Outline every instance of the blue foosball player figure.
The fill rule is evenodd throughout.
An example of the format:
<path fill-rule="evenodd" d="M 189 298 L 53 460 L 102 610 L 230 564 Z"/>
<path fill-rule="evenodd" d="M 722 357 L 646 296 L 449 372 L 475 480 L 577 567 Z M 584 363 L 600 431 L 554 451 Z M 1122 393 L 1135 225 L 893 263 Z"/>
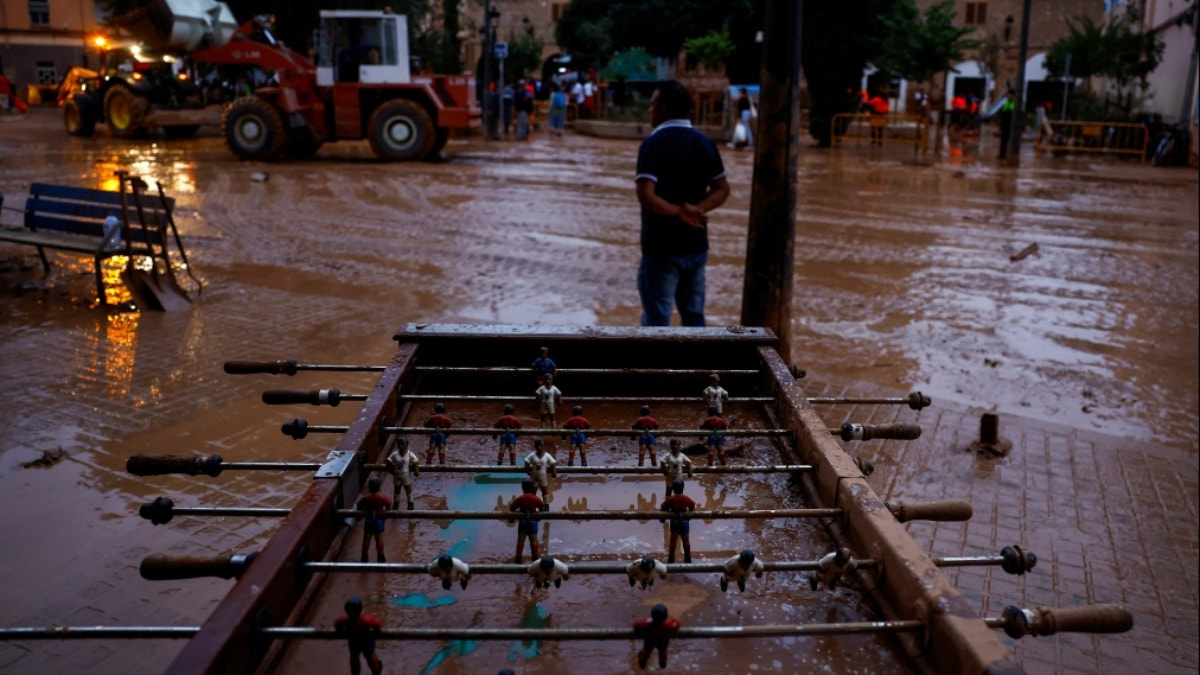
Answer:
<path fill-rule="evenodd" d="M 334 623 L 335 629 L 346 634 L 349 651 L 351 675 L 358 675 L 361 671 L 360 657 L 365 657 L 372 675 L 381 675 L 383 665 L 376 652 L 376 643 L 375 636 L 381 629 L 382 625 L 379 619 L 363 612 L 363 603 L 359 597 L 352 597 L 344 604 L 345 614 L 336 619 Z"/>
<path fill-rule="evenodd" d="M 541 347 L 539 357 L 532 362 L 532 369 L 535 379 L 535 384 L 542 384 L 546 376 L 554 377 L 557 373 L 557 368 L 555 363 L 548 355 L 548 347 Z"/>
<path fill-rule="evenodd" d="M 638 653 L 638 666 L 644 669 L 649 661 L 651 654 L 657 649 L 659 668 L 667 668 L 669 640 L 681 629 L 681 623 L 676 619 L 669 617 L 667 607 L 661 603 L 652 607 L 650 619 L 638 619 L 633 626 L 635 635 L 643 639 L 643 647 Z"/>

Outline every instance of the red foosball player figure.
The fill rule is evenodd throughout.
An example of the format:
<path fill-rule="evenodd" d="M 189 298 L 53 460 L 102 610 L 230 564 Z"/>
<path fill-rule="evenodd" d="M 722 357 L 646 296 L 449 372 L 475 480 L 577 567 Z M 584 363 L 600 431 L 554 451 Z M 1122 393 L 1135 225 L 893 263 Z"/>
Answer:
<path fill-rule="evenodd" d="M 665 499 L 659 509 L 671 513 L 671 517 L 669 529 L 670 534 L 669 543 L 668 564 L 674 563 L 677 541 L 682 540 L 685 563 L 691 563 L 690 532 L 690 523 L 686 514 L 695 510 L 696 504 L 692 499 L 683 494 L 684 484 L 683 480 L 677 480 L 672 483 L 673 494 Z"/>
<path fill-rule="evenodd" d="M 570 449 L 568 459 L 568 466 L 574 466 L 574 459 L 577 449 L 580 455 L 582 466 L 587 466 L 587 437 L 583 430 L 591 428 L 589 420 L 582 415 L 583 411 L 582 406 L 574 406 L 572 412 L 573 416 L 566 421 L 564 428 L 570 430 Z"/>
<path fill-rule="evenodd" d="M 396 448 L 386 459 L 394 480 L 392 509 L 399 509 L 401 491 L 405 492 L 407 499 L 407 509 L 412 511 L 414 507 L 413 496 L 413 481 L 420 473 L 419 459 L 409 448 L 409 443 L 406 437 L 401 436 L 397 439 Z"/>
<path fill-rule="evenodd" d="M 764 567 L 762 561 L 757 559 L 752 550 L 744 550 L 739 554 L 732 557 L 725 562 L 723 575 L 720 581 L 720 587 L 723 592 L 727 591 L 730 582 L 735 582 L 740 591 L 744 592 L 747 577 L 752 574 L 761 579 L 763 575 Z"/>
<path fill-rule="evenodd" d="M 518 531 L 518 537 L 515 558 L 515 563 L 522 564 L 522 554 L 524 547 L 525 539 L 528 538 L 531 556 L 534 560 L 540 557 L 537 539 L 537 533 L 540 521 L 531 516 L 547 508 L 544 502 L 536 494 L 536 487 L 532 480 L 523 480 L 522 485 L 523 494 L 513 499 L 509 506 L 509 512 L 521 512 L 521 518 L 517 525 Z"/>
<path fill-rule="evenodd" d="M 703 396 L 707 406 L 716 408 L 716 414 L 720 415 L 723 414 L 723 403 L 729 400 L 729 393 L 720 386 L 720 374 L 714 373 L 710 375 L 710 385 L 703 392 Z"/>
<path fill-rule="evenodd" d="M 849 549 L 845 547 L 841 547 L 817 560 L 818 569 L 809 576 L 809 582 L 811 590 L 817 590 L 819 585 L 824 585 L 826 590 L 833 591 L 843 576 L 852 572 L 857 569 L 857 562 L 853 558 Z"/>
<path fill-rule="evenodd" d="M 716 458 L 723 467 L 726 463 L 725 446 L 725 436 L 721 432 L 728 428 L 727 422 L 718 414 L 716 406 L 708 406 L 709 416 L 701 422 L 700 428 L 710 431 L 706 436 L 707 458 L 707 464 L 711 466 Z"/>
<path fill-rule="evenodd" d="M 642 649 L 638 652 L 638 661 L 639 667 L 644 669 L 649 661 L 652 652 L 658 651 L 659 668 L 667 668 L 669 640 L 680 630 L 681 624 L 677 619 L 669 618 L 666 606 L 662 604 L 657 604 L 652 608 L 650 618 L 636 620 L 633 627 L 636 636 L 644 640 Z"/>
<path fill-rule="evenodd" d="M 375 635 L 381 630 L 382 625 L 379 619 L 363 612 L 363 603 L 359 597 L 352 597 L 344 604 L 345 614 L 335 620 L 334 629 L 346 633 L 350 659 L 350 671 L 352 675 L 358 675 L 361 671 L 360 656 L 365 657 L 372 675 L 381 675 L 383 666 L 376 652 Z"/>
<path fill-rule="evenodd" d="M 657 466 L 655 447 L 656 440 L 653 431 L 659 428 L 658 422 L 650 415 L 650 406 L 644 404 L 641 408 L 641 416 L 633 423 L 632 428 L 641 432 L 637 437 L 639 444 L 639 453 L 638 466 L 643 466 L 646 453 L 649 453 L 651 466 Z"/>
<path fill-rule="evenodd" d="M 444 430 L 452 426 L 452 419 L 445 414 L 445 407 L 441 402 L 434 405 L 434 414 L 427 419 L 424 426 L 435 430 L 430 434 L 429 447 L 426 460 L 427 464 L 432 463 L 435 450 L 438 452 L 439 464 L 445 464 L 445 454 L 446 434 Z"/>
<path fill-rule="evenodd" d="M 496 464 L 502 466 L 505 453 L 507 449 L 510 465 L 516 466 L 515 451 L 517 436 L 512 430 L 521 428 L 522 424 L 518 418 L 513 414 L 513 405 L 504 405 L 504 416 L 499 418 L 493 426 L 502 431 L 497 435 L 493 436 L 493 439 L 499 438 L 499 447 Z"/>
<path fill-rule="evenodd" d="M 379 477 L 373 476 L 368 481 L 368 494 L 362 496 L 357 503 L 357 509 L 365 512 L 364 525 L 364 532 L 361 550 L 361 562 L 365 563 L 369 562 L 369 543 L 373 537 L 375 543 L 377 562 L 382 563 L 386 562 L 386 557 L 384 551 L 383 534 L 386 522 L 378 513 L 391 509 L 391 501 L 384 495 L 380 493 L 382 482 Z"/>

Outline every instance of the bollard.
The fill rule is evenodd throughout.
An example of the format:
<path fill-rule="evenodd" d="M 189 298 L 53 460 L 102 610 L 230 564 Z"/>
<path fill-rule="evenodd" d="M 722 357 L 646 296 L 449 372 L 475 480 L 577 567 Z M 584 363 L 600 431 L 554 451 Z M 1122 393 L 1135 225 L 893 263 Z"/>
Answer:
<path fill-rule="evenodd" d="M 1011 449 L 1012 445 L 1010 441 L 1001 438 L 999 432 L 999 416 L 995 413 L 984 413 L 981 418 L 979 438 L 972 442 L 969 449 L 982 456 L 991 457 L 1002 457 L 1007 455 Z"/>

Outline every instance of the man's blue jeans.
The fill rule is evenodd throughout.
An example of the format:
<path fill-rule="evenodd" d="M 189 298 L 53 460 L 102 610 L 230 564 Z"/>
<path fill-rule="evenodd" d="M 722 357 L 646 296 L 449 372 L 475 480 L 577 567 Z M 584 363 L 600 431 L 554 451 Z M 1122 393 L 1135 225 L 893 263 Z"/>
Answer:
<path fill-rule="evenodd" d="M 682 326 L 705 327 L 704 309 L 705 301 L 705 270 L 707 259 L 707 252 L 693 254 L 682 255 L 660 254 L 654 255 L 644 254 L 638 272 L 637 284 L 643 308 L 641 322 L 642 326 L 669 326 L 673 303 L 679 310 Z"/>

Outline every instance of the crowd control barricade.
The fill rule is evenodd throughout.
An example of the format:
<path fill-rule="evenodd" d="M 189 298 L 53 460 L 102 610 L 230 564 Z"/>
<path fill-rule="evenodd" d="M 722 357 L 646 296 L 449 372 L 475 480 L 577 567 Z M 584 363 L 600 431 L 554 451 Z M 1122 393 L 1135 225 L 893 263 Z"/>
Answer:
<path fill-rule="evenodd" d="M 1144 124 L 1136 123 L 1085 121 L 1060 121 L 1044 120 L 1037 131 L 1036 150 L 1060 154 L 1072 152 L 1134 155 L 1144 164 L 1148 153 L 1150 141 L 1150 131 Z"/>
<path fill-rule="evenodd" d="M 927 141 L 928 119 L 922 116 L 905 113 L 886 113 L 886 123 L 883 127 L 882 142 L 891 144 L 902 143 L 912 144 L 915 151 L 925 151 Z M 831 123 L 831 140 L 836 145 L 844 142 L 871 142 L 871 119 L 880 116 L 863 113 L 840 113 L 833 116 Z"/>

